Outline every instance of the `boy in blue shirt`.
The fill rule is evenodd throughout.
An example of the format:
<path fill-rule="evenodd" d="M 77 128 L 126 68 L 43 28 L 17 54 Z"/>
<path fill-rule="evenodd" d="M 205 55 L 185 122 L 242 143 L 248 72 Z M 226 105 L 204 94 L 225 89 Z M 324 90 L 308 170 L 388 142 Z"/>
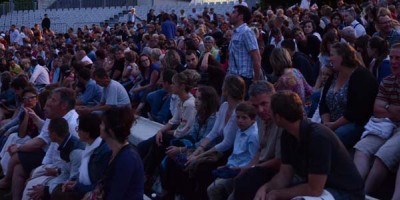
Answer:
<path fill-rule="evenodd" d="M 239 128 L 239 129 L 236 133 L 234 144 L 233 151 L 229 158 L 226 166 L 219 167 L 218 169 L 213 172 L 216 175 L 217 179 L 208 187 L 207 192 L 210 200 L 227 199 L 233 190 L 234 179 L 240 172 L 242 168 L 248 167 L 251 161 L 257 152 L 259 147 L 258 130 L 256 119 L 257 112 L 256 108 L 249 103 L 245 102 L 239 104 L 236 108 L 236 122 Z"/>

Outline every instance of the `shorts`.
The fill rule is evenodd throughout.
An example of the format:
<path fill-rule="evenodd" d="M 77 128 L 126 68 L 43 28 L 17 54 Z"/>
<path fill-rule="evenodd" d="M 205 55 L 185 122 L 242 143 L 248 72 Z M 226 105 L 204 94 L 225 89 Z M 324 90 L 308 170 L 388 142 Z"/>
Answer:
<path fill-rule="evenodd" d="M 377 136 L 373 136 L 369 135 L 356 144 L 354 148 L 368 155 L 374 155 L 382 160 L 382 161 L 390 171 L 395 172 L 397 171 L 400 160 L 400 128 L 395 129 L 393 135 L 389 139 L 385 140 Z"/>
<path fill-rule="evenodd" d="M 29 174 L 30 174 L 32 170 L 36 168 L 42 164 L 42 161 L 45 155 L 45 152 L 42 150 L 37 150 L 39 151 L 31 152 L 18 152 L 18 156 L 21 164 L 24 170 Z"/>

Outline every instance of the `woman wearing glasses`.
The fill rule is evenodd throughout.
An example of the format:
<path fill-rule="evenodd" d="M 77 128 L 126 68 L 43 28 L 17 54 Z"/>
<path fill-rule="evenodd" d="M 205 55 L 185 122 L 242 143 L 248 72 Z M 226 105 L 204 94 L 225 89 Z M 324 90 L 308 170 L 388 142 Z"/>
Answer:
<path fill-rule="evenodd" d="M 36 89 L 32 87 L 27 87 L 29 88 L 24 89 L 22 93 L 22 111 L 18 118 L 19 118 L 19 127 L 18 132 L 10 134 L 5 136 L 8 138 L 2 149 L 0 153 L 1 160 L 1 164 L 4 174 L 6 174 L 8 163 L 10 156 L 8 150 L 11 146 L 15 145 L 19 145 L 25 143 L 32 138 L 36 137 L 39 133 L 39 131 L 42 127 L 44 122 L 44 116 L 43 111 L 38 102 L 38 95 Z"/>

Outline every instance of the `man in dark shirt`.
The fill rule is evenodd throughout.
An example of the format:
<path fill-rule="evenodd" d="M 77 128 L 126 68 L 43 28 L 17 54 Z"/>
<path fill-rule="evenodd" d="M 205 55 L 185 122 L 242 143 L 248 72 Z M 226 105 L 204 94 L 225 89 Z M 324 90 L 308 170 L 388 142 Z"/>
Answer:
<path fill-rule="evenodd" d="M 50 19 L 49 19 L 47 14 L 44 14 L 44 17 L 41 24 L 43 32 L 46 28 L 48 30 L 50 29 L 50 25 L 51 25 Z"/>
<path fill-rule="evenodd" d="M 290 199 L 301 196 L 308 196 L 339 199 L 344 200 L 364 199 L 364 188 L 363 181 L 356 168 L 349 154 L 344 146 L 333 132 L 329 129 L 320 124 L 310 122 L 304 118 L 303 104 L 299 96 L 295 93 L 288 91 L 281 91 L 272 96 L 271 103 L 271 107 L 273 119 L 277 125 L 285 129 L 281 138 L 281 147 L 282 163 L 279 173 L 273 177 L 271 181 L 263 185 L 257 192 L 255 199 Z"/>
<path fill-rule="evenodd" d="M 296 51 L 295 48 L 296 44 L 295 43 L 292 39 L 284 39 L 281 44 L 282 48 L 285 48 L 290 54 L 292 58 L 293 67 L 299 70 L 302 74 L 306 80 L 308 84 L 313 86 L 314 85 L 316 80 L 314 78 L 313 80 L 312 71 L 312 66 L 310 61 L 310 57 L 305 54 L 301 52 Z"/>
<path fill-rule="evenodd" d="M 201 79 L 199 82 L 200 85 L 208 85 L 214 87 L 219 95 L 223 94 L 221 90 L 225 75 L 225 73 L 218 62 L 215 59 L 209 52 L 204 54 L 203 56 L 199 58 L 199 56 L 197 52 L 192 50 L 188 50 L 187 52 L 186 50 L 186 63 L 185 68 L 188 69 L 193 69 L 197 71 L 201 74 Z"/>

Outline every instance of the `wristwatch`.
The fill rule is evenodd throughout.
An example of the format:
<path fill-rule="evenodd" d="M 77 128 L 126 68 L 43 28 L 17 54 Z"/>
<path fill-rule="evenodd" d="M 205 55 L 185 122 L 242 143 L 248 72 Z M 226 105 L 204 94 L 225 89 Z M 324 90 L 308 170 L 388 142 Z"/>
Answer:
<path fill-rule="evenodd" d="M 387 110 L 388 112 L 390 105 L 390 104 L 386 104 L 384 107 L 386 111 Z"/>

